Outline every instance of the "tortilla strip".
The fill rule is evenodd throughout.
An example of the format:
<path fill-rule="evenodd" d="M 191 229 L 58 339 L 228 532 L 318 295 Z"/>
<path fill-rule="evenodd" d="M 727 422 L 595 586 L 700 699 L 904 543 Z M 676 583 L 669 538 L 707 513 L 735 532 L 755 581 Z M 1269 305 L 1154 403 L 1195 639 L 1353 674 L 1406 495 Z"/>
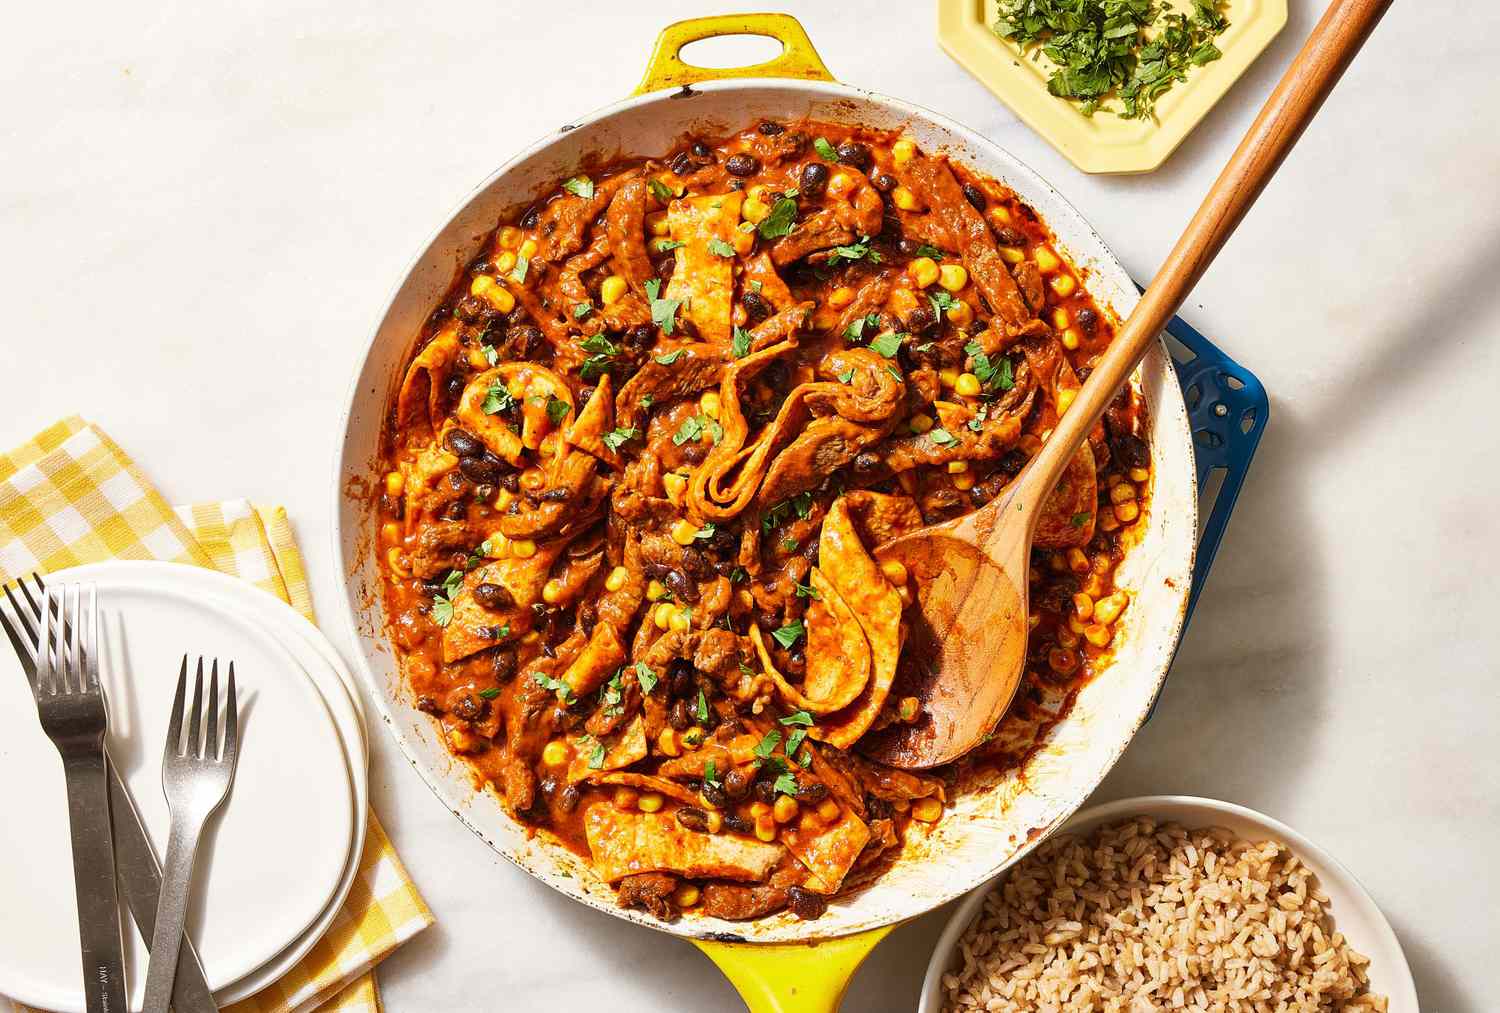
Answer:
<path fill-rule="evenodd" d="M 569 413 L 558 425 L 564 425 L 573 413 L 573 396 L 565 382 L 555 373 L 545 367 L 530 363 L 503 363 L 474 377 L 465 388 L 456 411 L 458 420 L 492 452 L 514 466 L 520 466 L 523 449 L 536 449 L 540 444 L 542 433 L 553 425 L 546 412 L 549 394 L 568 404 Z M 483 408 L 492 383 L 499 379 L 507 391 L 521 404 L 522 431 L 519 437 L 501 415 L 486 413 Z"/>
<path fill-rule="evenodd" d="M 538 602 L 550 569 L 567 544 L 566 538 L 538 543 L 535 555 L 524 559 L 510 556 L 483 564 L 465 575 L 463 587 L 454 602 L 453 617 L 443 631 L 443 659 L 450 664 L 494 644 L 498 641 L 484 633 L 491 628 L 509 626 L 509 639 L 517 638 L 531 629 L 534 619 L 532 604 Z M 503 586 L 512 597 L 515 605 L 503 610 L 490 610 L 479 604 L 473 596 L 473 590 L 479 583 L 494 583 Z"/>
<path fill-rule="evenodd" d="M 606 215 L 606 231 L 616 271 L 637 291 L 643 291 L 644 283 L 655 275 L 645 247 L 644 230 L 645 205 L 648 186 L 644 178 L 637 177 L 622 186 L 610 203 Z"/>
<path fill-rule="evenodd" d="M 902 601 L 858 538 L 843 496 L 832 503 L 822 525 L 818 564 L 853 611 L 869 643 L 872 653 L 873 675 L 858 698 L 845 709 L 816 723 L 809 731 L 809 736 L 839 748 L 848 748 L 870 728 L 884 704 L 893 682 L 902 641 L 901 620 Z"/>
<path fill-rule="evenodd" d="M 457 325 L 449 325 L 432 338 L 411 363 L 405 375 L 397 400 L 396 421 L 398 428 L 413 427 L 418 421 L 418 411 L 425 409 L 426 417 L 416 429 L 429 437 L 434 434 L 437 420 L 441 418 L 440 403 L 444 384 L 460 351 Z"/>
<path fill-rule="evenodd" d="M 567 683 L 575 696 L 582 697 L 597 690 L 624 662 L 626 657 L 624 647 L 614 627 L 607 623 L 596 623 L 586 646 L 563 674 L 562 681 Z"/>
<path fill-rule="evenodd" d="M 734 256 L 723 256 L 710 249 L 710 244 L 726 244 L 732 249 L 744 195 L 735 191 L 721 195 L 681 198 L 670 202 L 668 213 L 668 225 L 672 240 L 683 244 L 676 249 L 675 267 L 662 298 L 681 300 L 681 312 L 693 325 L 702 340 L 726 344 L 732 338 L 730 317 L 734 290 Z"/>
<path fill-rule="evenodd" d="M 685 829 L 670 813 L 625 813 L 606 801 L 589 806 L 584 817 L 586 836 L 596 871 L 604 881 L 612 883 L 628 876 L 645 872 L 670 872 L 689 878 L 715 878 L 762 882 L 784 854 L 783 847 L 732 834 L 704 834 Z"/>
<path fill-rule="evenodd" d="M 856 814 L 846 807 L 841 807 L 839 819 L 830 825 L 824 825 L 815 830 L 789 826 L 782 832 L 782 839 L 789 851 L 818 878 L 822 893 L 836 894 L 849 871 L 859 857 L 870 838 L 870 829 Z"/>
<path fill-rule="evenodd" d="M 690 806 L 702 808 L 713 808 L 697 794 L 674 782 L 661 777 L 633 772 L 616 770 L 611 772 L 590 772 L 588 778 L 591 782 L 603 785 L 619 785 L 633 787 L 643 791 L 655 791 Z M 644 722 L 638 717 L 637 722 Z"/>
<path fill-rule="evenodd" d="M 819 715 L 831 714 L 847 706 L 860 694 L 870 677 L 871 651 L 853 612 L 819 569 L 813 568 L 809 575 L 810 584 L 824 598 L 809 605 L 806 618 L 807 638 L 807 673 L 801 690 L 791 684 L 775 667 L 758 626 L 751 624 L 749 635 L 766 675 L 775 683 L 784 701 L 792 708 Z"/>
<path fill-rule="evenodd" d="M 776 270 L 768 254 L 763 252 L 744 262 L 742 280 L 744 285 L 753 289 L 754 283 L 759 282 L 760 286 L 758 293 L 776 310 L 783 310 L 793 305 L 796 300 L 789 288 Z"/>
<path fill-rule="evenodd" d="M 618 770 L 645 758 L 647 754 L 647 740 L 643 719 L 637 715 L 623 730 L 599 740 L 605 747 L 605 752 L 598 768 L 591 765 L 594 749 L 593 743 L 585 740 L 578 743 L 567 773 L 567 780 L 570 784 L 589 779 L 602 772 Z"/>
<path fill-rule="evenodd" d="M 617 469 L 620 465 L 619 453 L 603 444 L 603 436 L 614 429 L 614 404 L 611 373 L 606 372 L 599 378 L 593 394 L 565 433 L 565 440 Z"/>

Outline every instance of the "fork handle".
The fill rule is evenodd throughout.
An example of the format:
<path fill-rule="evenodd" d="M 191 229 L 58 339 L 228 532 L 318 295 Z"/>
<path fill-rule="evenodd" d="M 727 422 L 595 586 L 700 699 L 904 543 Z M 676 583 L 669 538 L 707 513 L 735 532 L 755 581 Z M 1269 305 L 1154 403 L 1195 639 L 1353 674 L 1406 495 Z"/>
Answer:
<path fill-rule="evenodd" d="M 172 818 L 147 972 L 143 1013 L 167 1013 L 184 932 L 191 880 L 199 841 L 207 814 L 186 813 Z"/>
<path fill-rule="evenodd" d="M 109 819 L 110 808 L 106 765 L 102 749 L 68 755 L 64 760 L 86 1005 L 88 1013 L 128 1013 L 125 984 L 119 902 L 116 890 L 114 852 Z"/>

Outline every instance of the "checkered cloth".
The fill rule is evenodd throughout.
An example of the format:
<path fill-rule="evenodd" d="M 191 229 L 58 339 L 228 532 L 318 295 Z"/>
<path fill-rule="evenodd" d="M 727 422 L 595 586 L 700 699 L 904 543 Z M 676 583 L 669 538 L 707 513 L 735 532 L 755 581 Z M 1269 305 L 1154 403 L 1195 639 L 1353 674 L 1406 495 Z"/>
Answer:
<path fill-rule="evenodd" d="M 74 416 L 56 424 L 0 459 L 0 581 L 112 558 L 165 560 L 204 566 L 243 578 L 287 601 L 311 621 L 313 614 L 304 568 L 285 511 L 234 501 L 170 508 L 133 463 L 100 429 Z M 299 1013 L 319 1008 L 340 1011 L 378 1011 L 382 1008 L 373 969 L 382 958 L 433 921 L 433 917 L 371 811 L 358 875 L 337 921 L 291 972 L 259 994 L 228 1008 L 236 1013 Z"/>

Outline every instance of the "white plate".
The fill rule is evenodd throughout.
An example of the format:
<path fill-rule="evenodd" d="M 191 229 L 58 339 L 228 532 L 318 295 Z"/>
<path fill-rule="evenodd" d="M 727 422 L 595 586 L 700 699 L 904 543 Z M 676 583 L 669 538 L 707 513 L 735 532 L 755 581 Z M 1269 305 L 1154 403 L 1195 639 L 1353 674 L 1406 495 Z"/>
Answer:
<path fill-rule="evenodd" d="M 221 988 L 264 967 L 305 937 L 346 884 L 349 866 L 357 861 L 356 826 L 362 846 L 363 803 L 356 796 L 350 752 L 323 692 L 270 628 L 235 607 L 239 589 L 264 594 L 237 580 L 199 568 L 146 563 L 108 563 L 55 573 L 50 580 L 88 579 L 99 586 L 111 713 L 111 748 L 161 854 L 169 818 L 160 787 L 160 754 L 176 675 L 183 652 L 234 658 L 241 690 L 242 754 L 233 793 L 200 853 L 189 923 L 212 987 Z M 7 916 L 0 924 L 0 991 L 29 1004 L 60 1010 L 82 1009 L 75 908 L 60 760 L 40 729 L 20 668 L 8 652 L 0 655 L 0 794 L 20 816 L 0 828 L 0 895 L 7 899 Z M 137 1006 L 144 981 L 144 947 L 133 931 L 127 934 L 127 968 Z M 344 701 L 345 723 L 353 706 Z"/>
<path fill-rule="evenodd" d="M 1273 839 L 1289 847 L 1317 876 L 1322 889 L 1330 896 L 1332 917 L 1352 948 L 1370 957 L 1368 972 L 1373 991 L 1389 997 L 1388 1013 L 1418 1013 L 1419 1008 L 1414 981 L 1398 939 L 1371 897 L 1346 867 L 1302 835 L 1268 816 L 1232 803 L 1187 796 L 1148 796 L 1092 806 L 1073 817 L 1058 833 L 1086 833 L 1105 823 L 1140 815 L 1175 822 L 1191 829 L 1211 826 L 1222 827 L 1249 841 Z M 918 1013 L 940 1013 L 942 1006 L 942 976 L 953 962 L 958 941 L 979 915 L 985 897 L 1003 877 L 1004 873 L 970 893 L 958 904 L 930 960 L 923 985 Z"/>

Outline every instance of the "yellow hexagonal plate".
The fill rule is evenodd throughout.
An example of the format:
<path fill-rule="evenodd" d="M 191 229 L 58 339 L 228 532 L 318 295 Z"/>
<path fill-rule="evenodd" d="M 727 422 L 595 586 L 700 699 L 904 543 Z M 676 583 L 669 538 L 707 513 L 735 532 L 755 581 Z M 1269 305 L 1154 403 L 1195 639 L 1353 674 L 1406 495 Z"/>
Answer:
<path fill-rule="evenodd" d="M 1034 59 L 992 32 L 1000 0 L 938 0 L 938 38 L 943 49 L 1011 108 L 1020 119 L 1045 138 L 1081 170 L 1092 173 L 1136 173 L 1154 170 L 1164 161 L 1277 34 L 1287 21 L 1287 0 L 1229 0 L 1224 9 L 1231 25 L 1215 40 L 1224 55 L 1217 61 L 1193 70 L 1155 103 L 1156 119 L 1125 120 L 1103 109 L 1087 118 L 1070 102 L 1050 95 L 1045 84 L 1051 64 L 1045 57 Z M 1171 6 L 1186 10 L 1192 4 L 1171 0 Z"/>

